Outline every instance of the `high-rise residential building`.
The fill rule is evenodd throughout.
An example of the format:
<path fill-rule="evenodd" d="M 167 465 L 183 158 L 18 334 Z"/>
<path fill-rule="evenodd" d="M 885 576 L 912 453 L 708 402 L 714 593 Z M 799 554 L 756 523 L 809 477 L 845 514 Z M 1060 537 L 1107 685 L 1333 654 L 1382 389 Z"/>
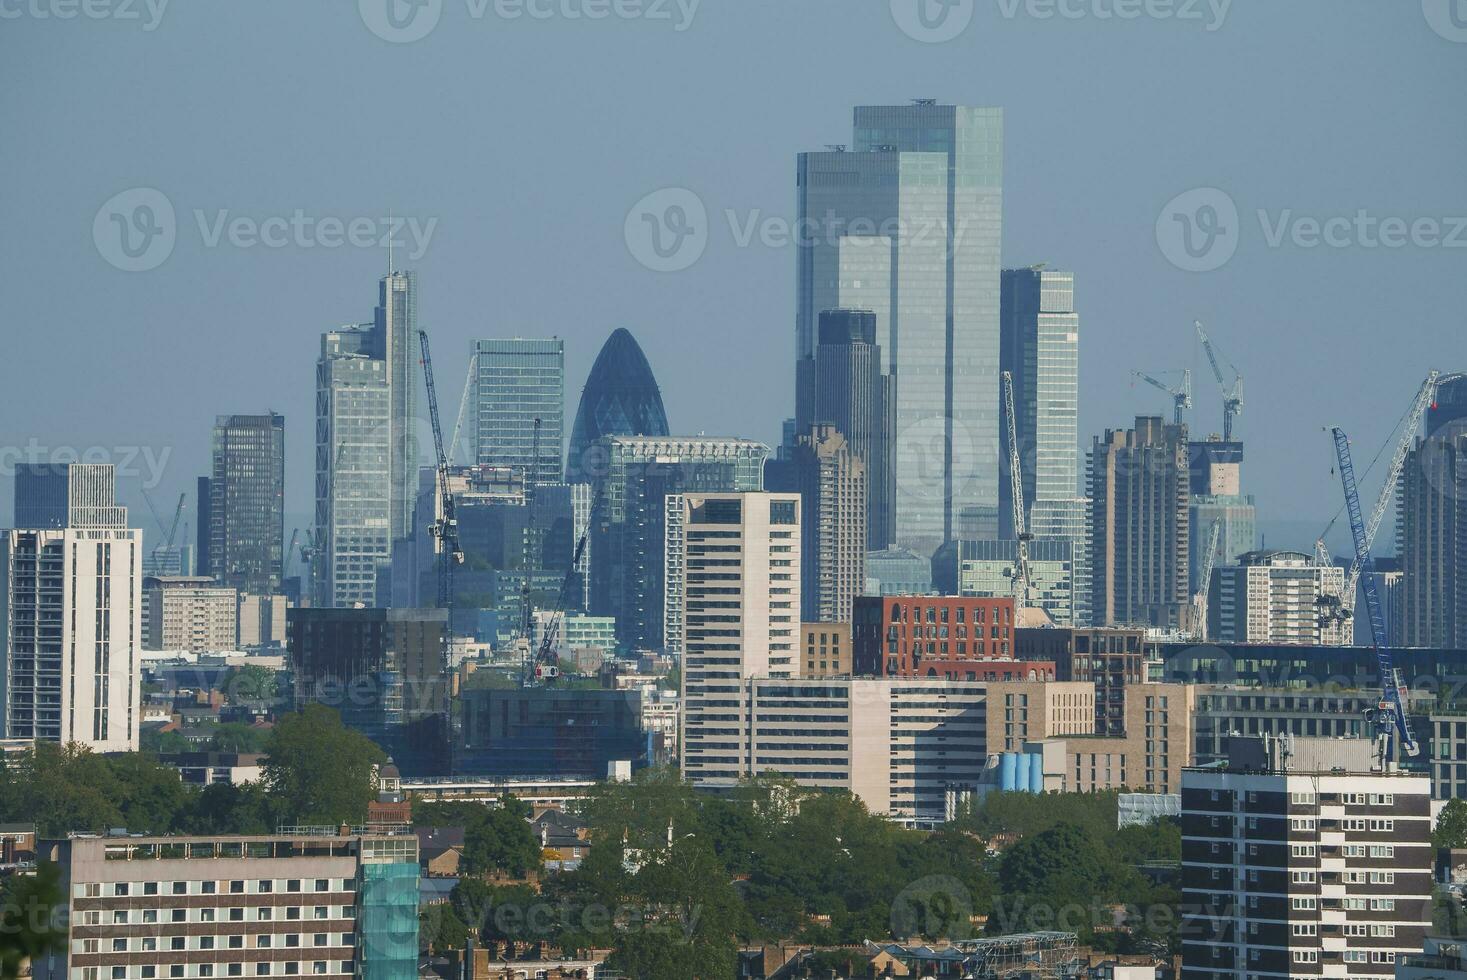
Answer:
<path fill-rule="evenodd" d="M 386 360 L 374 355 L 374 329 L 369 326 L 349 326 L 323 334 L 316 382 L 316 475 L 314 605 L 326 607 L 374 606 L 379 568 L 390 562 L 396 524 L 392 497 L 393 399 Z M 209 566 L 212 572 L 219 560 L 211 553 Z"/>
<path fill-rule="evenodd" d="M 793 486 L 770 487 L 779 490 L 795 490 L 802 499 L 802 615 L 805 622 L 849 623 L 853 599 L 864 592 L 867 533 L 866 473 L 861 459 L 855 455 L 843 434 L 832 425 L 816 424 L 798 438 L 789 467 L 794 477 Z"/>
<path fill-rule="evenodd" d="M 339 711 L 343 723 L 365 735 L 387 751 L 404 775 L 441 776 L 449 774 L 448 681 L 444 656 L 447 609 L 296 609 L 287 611 L 289 646 L 297 710 L 317 702 Z"/>
<path fill-rule="evenodd" d="M 821 310 L 813 355 L 801 358 L 797 367 L 796 417 L 781 454 L 792 452 L 796 440 L 817 424 L 831 424 L 845 439 L 852 453 L 863 465 L 867 490 L 867 550 L 881 550 L 892 544 L 893 471 L 889 459 L 895 400 L 893 378 L 882 370 L 882 350 L 878 343 L 876 313 L 864 310 Z"/>
<path fill-rule="evenodd" d="M 1205 585 L 1201 580 L 1214 525 L 1218 525 L 1218 542 L 1213 558 L 1215 566 L 1236 564 L 1243 555 L 1257 549 L 1256 510 L 1253 497 L 1242 493 L 1243 444 L 1237 441 L 1227 442 L 1214 435 L 1205 440 L 1192 442 L 1190 446 L 1189 559 L 1189 588 L 1194 594 Z"/>
<path fill-rule="evenodd" d="M 196 478 L 196 500 L 195 557 L 193 573 L 200 575 L 212 575 L 211 566 L 210 541 L 212 530 L 212 518 L 210 502 L 212 497 L 211 478 L 207 476 L 201 476 Z"/>
<path fill-rule="evenodd" d="M 1159 417 L 1137 417 L 1134 430 L 1108 430 L 1103 438 L 1095 438 L 1088 460 L 1091 505 L 1089 562 L 1092 587 L 1091 611 L 1094 625 L 1144 625 L 1175 628 L 1191 625 L 1192 610 L 1189 587 L 1189 504 L 1188 447 L 1186 427 L 1167 424 Z"/>
<path fill-rule="evenodd" d="M 571 435 L 566 463 L 566 480 L 571 483 L 595 483 L 606 471 L 606 461 L 600 458 L 595 448 L 600 439 L 613 436 L 667 437 L 669 433 L 667 418 L 657 383 L 644 353 L 629 331 L 619 327 L 609 337 L 593 365 L 582 393 Z"/>
<path fill-rule="evenodd" d="M 1431 921 L 1433 851 L 1430 779 L 1424 775 L 1373 771 L 1371 739 L 1233 737 L 1226 765 L 1187 769 L 1182 775 L 1182 980 L 1266 980 L 1322 976 L 1394 978 L 1397 958 L 1420 952 Z"/>
<path fill-rule="evenodd" d="M 684 707 L 684 734 L 680 741 L 681 767 L 686 777 L 700 784 L 734 785 L 747 773 L 747 750 L 738 734 L 745 721 L 743 692 L 746 680 L 757 677 L 797 678 L 801 599 L 800 502 L 798 495 L 752 492 L 724 494 L 689 493 L 684 496 L 685 626 L 681 696 Z"/>
<path fill-rule="evenodd" d="M 210 577 L 144 577 L 143 590 L 145 609 L 144 649 L 152 651 L 221 652 L 236 650 L 238 635 L 238 596 L 233 588 L 219 585 Z"/>
<path fill-rule="evenodd" d="M 1323 645 L 1340 645 L 1350 641 L 1345 625 L 1337 618 L 1320 615 L 1321 603 L 1331 598 L 1338 601 L 1344 589 L 1345 570 L 1337 566 L 1318 567 L 1311 556 L 1301 553 L 1275 551 L 1246 553 L 1238 563 L 1214 568 L 1209 586 L 1207 609 L 1207 638 L 1218 642 Z"/>
<path fill-rule="evenodd" d="M 408 829 L 361 833 L 282 833 L 259 836 L 109 836 L 77 834 L 43 846 L 43 857 L 60 867 L 63 905 L 56 918 L 67 932 L 60 951 L 36 960 L 33 970 L 35 980 L 164 980 L 170 978 L 314 977 L 413 980 L 417 976 L 419 859 L 417 837 Z"/>
<path fill-rule="evenodd" d="M 419 382 L 420 348 L 417 323 L 417 282 L 415 273 L 392 270 L 379 281 L 378 304 L 374 312 L 372 356 L 384 361 L 384 374 L 390 393 L 389 409 L 390 535 L 393 541 L 411 534 L 412 513 L 415 500 L 419 465 L 417 433 L 416 393 Z"/>
<path fill-rule="evenodd" d="M 473 431 L 474 459 L 481 465 L 514 468 L 525 476 L 528 484 L 560 483 L 562 476 L 562 459 L 564 435 L 564 341 L 559 339 L 515 339 L 478 340 L 474 348 Z"/>
<path fill-rule="evenodd" d="M 215 421 L 212 446 L 212 475 L 209 482 L 209 574 L 222 584 L 236 590 L 267 594 L 279 593 L 282 585 L 284 561 L 284 417 L 270 412 L 264 415 L 219 415 Z"/>
<path fill-rule="evenodd" d="M 965 522 L 981 537 L 997 537 L 999 433 L 1000 248 L 1002 223 L 1003 110 L 953 106 L 920 99 L 909 106 L 856 108 L 852 148 L 800 154 L 798 162 L 798 216 L 805 233 L 797 250 L 796 360 L 816 355 L 819 316 L 824 310 L 857 309 L 875 313 L 876 334 L 896 387 L 891 458 L 895 488 L 894 541 L 928 556 Z"/>
<path fill-rule="evenodd" d="M 115 467 L 109 463 L 21 463 L 16 464 L 14 478 L 15 528 L 31 529 L 81 527 L 121 528 L 126 526 L 126 508 L 116 506 Z"/>
<path fill-rule="evenodd" d="M 1467 647 L 1467 373 L 1441 377 L 1434 404 L 1427 412 L 1425 434 L 1408 454 L 1398 489 L 1397 540 L 1402 573 L 1399 636 L 1403 645 L 1426 647 Z"/>
<path fill-rule="evenodd" d="M 591 539 L 592 614 L 616 617 L 619 645 L 628 650 L 659 648 L 664 643 L 663 598 L 681 589 L 681 583 L 666 581 L 667 496 L 695 492 L 737 492 L 762 490 L 764 466 L 770 454 L 769 446 L 749 440 L 717 437 L 643 437 L 619 436 L 601 439 L 591 450 L 602 462 L 603 475 L 596 483 L 601 506 Z"/>
<path fill-rule="evenodd" d="M 127 508 L 115 505 L 115 470 L 108 463 L 70 466 L 67 523 L 63 526 L 0 532 L 0 668 L 3 672 L 4 737 L 80 744 L 99 752 L 137 751 L 141 711 L 139 662 L 142 645 L 142 532 L 127 528 Z"/>

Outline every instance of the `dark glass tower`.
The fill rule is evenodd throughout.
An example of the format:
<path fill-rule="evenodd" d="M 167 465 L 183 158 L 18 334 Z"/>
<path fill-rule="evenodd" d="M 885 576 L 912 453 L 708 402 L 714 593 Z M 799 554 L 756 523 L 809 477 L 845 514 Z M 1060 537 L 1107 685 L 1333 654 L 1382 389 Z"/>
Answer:
<path fill-rule="evenodd" d="M 591 482 L 606 469 L 591 458 L 596 440 L 609 436 L 669 436 L 668 422 L 659 389 L 644 353 L 628 330 L 619 327 L 612 334 L 598 356 L 587 379 L 572 431 L 567 462 L 567 482 Z"/>

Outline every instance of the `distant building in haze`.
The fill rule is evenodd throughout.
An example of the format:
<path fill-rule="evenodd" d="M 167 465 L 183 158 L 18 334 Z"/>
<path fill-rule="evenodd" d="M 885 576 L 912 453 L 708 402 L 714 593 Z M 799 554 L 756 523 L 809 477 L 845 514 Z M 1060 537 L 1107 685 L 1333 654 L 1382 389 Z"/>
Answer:
<path fill-rule="evenodd" d="M 14 485 L 15 527 L 29 529 L 80 527 L 120 528 L 126 525 L 126 508 L 117 506 L 115 500 L 115 467 L 109 463 L 22 463 L 15 464 Z"/>
<path fill-rule="evenodd" d="M 276 594 L 282 587 L 284 560 L 284 418 L 278 414 L 217 416 L 213 430 L 212 473 L 209 483 L 209 574 L 228 588 L 261 594 Z"/>
<path fill-rule="evenodd" d="M 668 421 L 657 383 L 644 353 L 629 331 L 619 327 L 610 336 L 593 365 L 582 394 L 571 435 L 566 466 L 566 480 L 571 483 L 592 483 L 605 473 L 605 460 L 599 459 L 594 448 L 599 439 L 612 436 L 635 436 L 664 437 L 669 434 Z"/>
<path fill-rule="evenodd" d="M 1441 378 L 1434 405 L 1427 414 L 1424 438 L 1419 438 L 1407 458 L 1398 489 L 1397 538 L 1402 573 L 1399 636 L 1402 645 L 1425 647 L 1467 647 L 1467 374 L 1454 374 Z"/>
<path fill-rule="evenodd" d="M 564 341 L 559 339 L 515 339 L 478 340 L 474 353 L 474 459 L 481 465 L 516 468 L 532 484 L 559 483 L 563 476 L 562 458 L 564 435 Z"/>
<path fill-rule="evenodd" d="M 798 437 L 788 469 L 793 477 L 792 484 L 769 488 L 799 492 L 802 502 L 802 615 L 805 622 L 849 623 L 853 599 L 864 592 L 867 527 L 866 473 L 861 459 L 853 453 L 844 435 L 831 424 L 816 424 Z"/>

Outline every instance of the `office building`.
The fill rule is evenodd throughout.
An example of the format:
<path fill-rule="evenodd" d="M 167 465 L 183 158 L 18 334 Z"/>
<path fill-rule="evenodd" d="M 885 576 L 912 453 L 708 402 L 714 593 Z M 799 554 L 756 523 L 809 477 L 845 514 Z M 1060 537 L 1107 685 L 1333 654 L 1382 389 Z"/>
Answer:
<path fill-rule="evenodd" d="M 405 775 L 440 776 L 449 774 L 448 691 L 446 668 L 446 609 L 307 609 L 288 610 L 288 643 L 296 709 L 315 703 L 324 704 L 338 711 L 344 724 L 371 738 L 388 753 Z"/>
<path fill-rule="evenodd" d="M 1374 729 L 1366 714 L 1379 706 L 1379 691 L 1296 687 L 1267 688 L 1220 685 L 1196 685 L 1196 711 L 1194 723 L 1193 764 L 1200 766 L 1228 762 L 1229 744 L 1233 737 L 1285 736 L 1357 740 L 1371 738 Z M 1417 737 L 1433 738 L 1436 729 L 1426 723 L 1426 706 L 1413 697 L 1407 703 Z M 1419 713 L 1422 722 L 1414 720 Z"/>
<path fill-rule="evenodd" d="M 1434 404 L 1426 415 L 1425 434 L 1409 452 L 1398 489 L 1397 541 L 1402 575 L 1399 638 L 1404 646 L 1467 647 L 1467 373 L 1441 377 Z"/>
<path fill-rule="evenodd" d="M 933 580 L 931 559 L 904 548 L 891 548 L 866 554 L 866 583 L 864 595 L 925 595 L 933 592 Z"/>
<path fill-rule="evenodd" d="M 667 437 L 669 433 L 667 418 L 657 383 L 644 353 L 629 331 L 619 327 L 610 336 L 593 365 L 582 393 L 571 435 L 566 465 L 566 480 L 570 483 L 594 483 L 606 473 L 606 461 L 593 450 L 598 441 L 611 436 Z"/>
<path fill-rule="evenodd" d="M 468 689 L 458 697 L 462 713 L 454 759 L 455 774 L 503 779 L 526 776 L 604 780 L 612 762 L 630 762 L 635 770 L 650 764 L 651 743 L 642 721 L 643 694 L 634 690 L 575 690 L 552 687 L 518 688 L 507 689 Z"/>
<path fill-rule="evenodd" d="M 867 476 L 862 460 L 852 452 L 847 438 L 832 425 L 818 424 L 799 436 L 787 468 L 793 477 L 792 485 L 770 486 L 774 490 L 799 492 L 802 502 L 802 617 L 809 622 L 849 622 L 853 599 L 864 591 L 867 536 Z"/>
<path fill-rule="evenodd" d="M 961 520 L 980 528 L 974 537 L 996 538 L 998 513 L 1000 273 L 1003 119 L 1001 109 L 960 107 L 921 100 L 908 106 L 856 108 L 853 146 L 798 156 L 798 221 L 806 229 L 797 248 L 796 362 L 816 355 L 819 313 L 839 309 L 872 311 L 895 389 L 891 462 L 895 489 L 894 542 L 926 555 L 957 534 Z"/>
<path fill-rule="evenodd" d="M 856 598 L 852 622 L 853 672 L 865 676 L 929 677 L 936 676 L 972 680 L 1001 679 L 1054 679 L 1054 664 L 1035 661 L 1018 663 L 1015 651 L 1015 606 L 1013 598 L 905 597 L 881 597 L 865 596 Z"/>
<path fill-rule="evenodd" d="M 289 605 L 286 595 L 258 595 L 247 593 L 239 593 L 237 607 L 238 634 L 237 645 L 240 650 L 254 650 L 270 647 L 285 647 L 287 640 L 287 610 Z"/>
<path fill-rule="evenodd" d="M 1243 555 L 1239 564 L 1214 568 L 1208 594 L 1208 638 L 1219 642 L 1322 645 L 1340 645 L 1348 641 L 1347 626 L 1335 617 L 1321 616 L 1321 606 L 1330 599 L 1338 601 L 1344 589 L 1345 570 L 1337 566 L 1316 567 L 1310 554 L 1278 551 L 1254 552 Z"/>
<path fill-rule="evenodd" d="M 1138 417 L 1133 430 L 1108 430 L 1103 438 L 1095 438 L 1088 462 L 1091 505 L 1089 558 L 1092 589 L 1091 612 L 1094 626 L 1135 625 L 1178 628 L 1190 625 L 1192 616 L 1189 586 L 1189 509 L 1188 446 L 1185 426 L 1165 424 L 1160 417 Z"/>
<path fill-rule="evenodd" d="M 935 585 L 939 591 L 964 597 L 1013 597 L 1017 563 L 1018 541 L 1011 539 L 979 541 L 962 540 L 945 544 L 934 557 Z M 1027 606 L 1041 610 L 1058 626 L 1072 626 L 1075 621 L 1073 585 L 1075 561 L 1075 541 L 1063 538 L 1036 538 L 1028 543 L 1029 592 Z"/>
<path fill-rule="evenodd" d="M 98 752 L 137 751 L 141 713 L 139 660 L 142 647 L 142 531 L 127 528 L 127 510 L 114 502 L 115 471 L 107 464 L 68 468 L 68 510 L 66 526 L 0 531 L 0 667 L 3 671 L 4 737 L 79 744 Z"/>
<path fill-rule="evenodd" d="M 1151 652 L 1143 629 L 1082 628 L 1022 628 L 1017 632 L 1016 648 L 1021 659 L 1053 662 L 1056 680 L 1089 683 L 1095 688 L 1095 735 L 1119 737 L 1126 731 L 1126 689 L 1150 681 L 1149 661 Z"/>
<path fill-rule="evenodd" d="M 1214 566 L 1236 565 L 1241 556 L 1257 549 L 1256 508 L 1253 497 L 1242 493 L 1241 467 L 1243 459 L 1243 444 L 1236 441 L 1228 442 L 1214 434 L 1206 440 L 1190 443 L 1189 562 L 1189 589 L 1194 594 L 1202 588 L 1201 574 L 1206 562 L 1214 524 L 1218 524 L 1218 541 L 1214 556 Z"/>
<path fill-rule="evenodd" d="M 825 310 L 820 312 L 814 354 L 801 357 L 797 367 L 796 417 L 784 447 L 793 448 L 797 439 L 819 424 L 832 425 L 845 439 L 853 455 L 860 461 L 866 475 L 867 498 L 866 515 L 867 533 L 866 550 L 881 550 L 892 544 L 892 503 L 895 492 L 890 458 L 895 394 L 893 377 L 883 372 L 882 350 L 877 339 L 877 317 L 869 310 Z"/>
<path fill-rule="evenodd" d="M 209 574 L 222 584 L 236 590 L 274 595 L 282 588 L 284 555 L 284 419 L 279 414 L 260 415 L 220 415 L 215 420 L 212 445 L 212 475 L 209 482 Z"/>
<path fill-rule="evenodd" d="M 195 555 L 193 574 L 204 575 L 212 575 L 211 567 L 210 540 L 212 533 L 212 515 L 210 511 L 210 501 L 213 493 L 210 487 L 211 478 L 207 476 L 196 477 L 196 489 L 195 498 L 196 506 Z"/>
<path fill-rule="evenodd" d="M 321 356 L 317 363 L 316 504 L 315 508 L 316 548 L 313 574 L 314 604 L 325 608 L 374 605 L 378 569 L 390 561 L 395 519 L 391 494 L 393 442 L 391 437 L 393 397 L 385 360 L 372 355 L 375 344 L 372 327 L 350 326 L 322 334 Z M 210 552 L 209 565 L 211 571 L 220 560 Z"/>
<path fill-rule="evenodd" d="M 474 458 L 479 465 L 514 468 L 531 484 L 559 483 L 562 478 L 562 455 L 564 443 L 564 342 L 559 339 L 515 339 L 478 340 L 474 347 L 473 430 Z"/>
<path fill-rule="evenodd" d="M 745 718 L 742 704 L 744 681 L 757 677 L 797 678 L 801 569 L 800 498 L 796 495 L 752 492 L 725 494 L 688 493 L 684 497 L 685 629 L 680 698 L 684 708 L 684 733 L 680 746 L 682 772 L 695 782 L 735 783 L 747 770 L 747 756 L 736 735 Z"/>
<path fill-rule="evenodd" d="M 1226 766 L 1189 769 L 1182 776 L 1182 980 L 1289 978 L 1320 976 L 1393 978 L 1397 958 L 1421 952 L 1431 917 L 1433 859 L 1429 781 L 1422 776 L 1372 771 L 1372 740 L 1287 738 L 1233 739 Z"/>
<path fill-rule="evenodd" d="M 235 650 L 238 637 L 238 596 L 233 588 L 220 586 L 210 577 L 145 577 L 143 581 L 145 612 L 144 649 L 152 651 L 220 652 Z"/>
<path fill-rule="evenodd" d="M 115 483 L 115 467 L 108 463 L 15 463 L 14 486 L 15 528 L 36 530 L 73 527 L 120 528 L 126 526 L 126 508 L 116 506 Z"/>
<path fill-rule="evenodd" d="M 283 833 L 265 836 L 71 836 L 65 841 L 42 845 L 44 857 L 60 865 L 67 935 L 63 950 L 34 962 L 34 980 L 146 980 L 261 977 L 345 977 L 416 980 L 418 954 L 418 839 L 411 833 L 350 833 Z"/>
<path fill-rule="evenodd" d="M 374 312 L 372 356 L 383 361 L 385 378 L 390 394 L 389 458 L 390 488 L 389 531 L 393 540 L 409 536 L 419 464 L 416 399 L 421 357 L 417 321 L 417 282 L 415 273 L 392 270 L 379 281 L 378 304 Z"/>
<path fill-rule="evenodd" d="M 801 623 L 801 639 L 800 676 L 806 678 L 817 678 L 851 676 L 852 669 L 851 624 L 847 622 L 825 623 Z"/>
<path fill-rule="evenodd" d="M 770 454 L 770 447 L 749 440 L 708 437 L 648 437 L 616 436 L 600 440 L 593 448 L 604 469 L 595 491 L 600 497 L 600 512 L 591 536 L 591 614 L 617 617 L 618 644 L 627 651 L 658 648 L 664 641 L 664 596 L 681 592 L 682 583 L 666 581 L 667 497 L 697 492 L 742 492 L 762 490 L 764 465 Z"/>
<path fill-rule="evenodd" d="M 550 609 L 535 610 L 532 641 L 535 648 L 539 649 L 546 636 L 546 631 L 553 627 L 551 649 L 559 656 L 567 656 L 573 651 L 580 648 L 596 648 L 607 653 L 616 649 L 616 621 L 614 617 L 603 617 L 575 614 L 562 614 Z"/>

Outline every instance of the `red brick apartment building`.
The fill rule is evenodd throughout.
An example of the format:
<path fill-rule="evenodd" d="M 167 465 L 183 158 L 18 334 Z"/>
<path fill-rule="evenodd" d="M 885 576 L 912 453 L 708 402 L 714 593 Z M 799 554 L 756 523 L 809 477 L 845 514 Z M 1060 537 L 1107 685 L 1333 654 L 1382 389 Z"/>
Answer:
<path fill-rule="evenodd" d="M 965 598 L 941 596 L 867 596 L 854 599 L 851 650 L 856 675 L 887 677 L 944 677 L 951 680 L 984 681 L 1009 680 L 1052 680 L 1055 676 L 1054 661 L 1021 661 L 1015 658 L 1017 630 L 1014 601 L 1010 598 Z"/>

